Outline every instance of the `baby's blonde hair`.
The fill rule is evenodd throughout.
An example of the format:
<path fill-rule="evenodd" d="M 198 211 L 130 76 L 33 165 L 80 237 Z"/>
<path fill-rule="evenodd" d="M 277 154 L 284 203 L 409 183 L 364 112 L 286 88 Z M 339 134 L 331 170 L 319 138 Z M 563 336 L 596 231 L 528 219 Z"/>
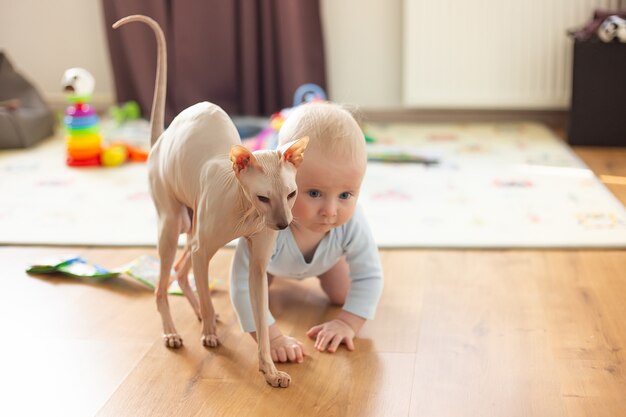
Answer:
<path fill-rule="evenodd" d="M 305 136 L 309 136 L 309 143 L 306 150 L 312 153 L 318 151 L 325 155 L 333 156 L 337 155 L 351 159 L 355 163 L 366 165 L 367 157 L 364 135 L 360 127 L 351 113 L 338 104 L 327 102 L 314 102 L 303 104 L 292 110 L 279 132 L 279 144 L 281 145 Z"/>

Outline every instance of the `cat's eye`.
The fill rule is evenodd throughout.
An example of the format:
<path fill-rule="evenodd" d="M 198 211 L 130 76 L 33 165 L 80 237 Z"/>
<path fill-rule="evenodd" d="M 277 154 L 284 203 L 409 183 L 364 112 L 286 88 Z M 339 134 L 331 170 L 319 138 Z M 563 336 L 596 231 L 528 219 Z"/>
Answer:
<path fill-rule="evenodd" d="M 269 203 L 269 198 L 264 196 L 258 195 L 257 197 L 259 201 L 263 202 L 264 203 Z"/>
<path fill-rule="evenodd" d="M 296 191 L 291 192 L 290 194 L 288 194 L 287 198 L 290 199 L 294 198 L 296 195 Z"/>

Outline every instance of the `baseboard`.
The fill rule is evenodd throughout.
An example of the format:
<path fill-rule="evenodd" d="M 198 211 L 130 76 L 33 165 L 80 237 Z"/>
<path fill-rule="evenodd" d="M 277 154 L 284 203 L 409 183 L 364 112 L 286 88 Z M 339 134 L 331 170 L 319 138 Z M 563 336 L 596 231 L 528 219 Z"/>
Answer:
<path fill-rule="evenodd" d="M 569 110 L 512 110 L 440 109 L 388 109 L 384 110 L 361 108 L 356 111 L 360 120 L 374 122 L 410 122 L 433 123 L 496 123 L 519 122 L 534 122 L 541 123 L 557 131 L 566 131 L 569 114 Z M 114 103 L 113 96 L 106 95 L 95 95 L 91 103 L 98 113 L 105 114 Z M 49 106 L 55 110 L 64 110 L 68 104 L 63 95 L 51 95 L 45 98 Z"/>
<path fill-rule="evenodd" d="M 434 123 L 448 123 L 452 122 L 465 123 L 500 123 L 530 121 L 544 124 L 555 130 L 566 130 L 569 110 L 471 110 L 455 109 L 438 110 L 419 109 L 375 110 L 360 109 L 359 113 L 364 121 L 379 122 L 411 122 Z"/>

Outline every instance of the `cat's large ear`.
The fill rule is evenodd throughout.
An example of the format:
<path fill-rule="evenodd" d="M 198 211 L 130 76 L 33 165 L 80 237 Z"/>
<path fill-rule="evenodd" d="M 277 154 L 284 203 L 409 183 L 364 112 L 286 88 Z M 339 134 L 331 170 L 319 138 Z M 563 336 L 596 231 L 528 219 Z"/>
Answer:
<path fill-rule="evenodd" d="M 281 158 L 283 161 L 291 163 L 297 168 L 303 160 L 304 152 L 310 139 L 306 136 L 294 141 L 287 143 L 279 148 L 279 150 L 282 154 Z"/>
<path fill-rule="evenodd" d="M 251 151 L 244 147 L 240 145 L 233 145 L 230 151 L 230 158 L 234 172 L 238 176 L 244 171 L 250 167 L 261 168 Z"/>

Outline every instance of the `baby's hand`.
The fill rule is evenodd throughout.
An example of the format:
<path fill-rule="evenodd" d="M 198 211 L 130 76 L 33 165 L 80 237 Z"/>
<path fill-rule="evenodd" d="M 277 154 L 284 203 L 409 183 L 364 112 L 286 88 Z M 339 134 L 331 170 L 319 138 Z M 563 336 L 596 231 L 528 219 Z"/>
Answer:
<path fill-rule="evenodd" d="M 305 353 L 302 343 L 296 339 L 289 336 L 279 335 L 270 341 L 270 348 L 272 360 L 275 362 L 293 362 L 302 363 Z"/>
<path fill-rule="evenodd" d="M 349 351 L 353 351 L 354 349 L 353 339 L 355 336 L 355 331 L 346 322 L 336 319 L 313 327 L 306 333 L 309 337 L 316 340 L 314 348 L 320 351 L 325 351 L 328 347 L 328 352 L 333 353 L 335 352 L 340 344 L 344 343 Z"/>

